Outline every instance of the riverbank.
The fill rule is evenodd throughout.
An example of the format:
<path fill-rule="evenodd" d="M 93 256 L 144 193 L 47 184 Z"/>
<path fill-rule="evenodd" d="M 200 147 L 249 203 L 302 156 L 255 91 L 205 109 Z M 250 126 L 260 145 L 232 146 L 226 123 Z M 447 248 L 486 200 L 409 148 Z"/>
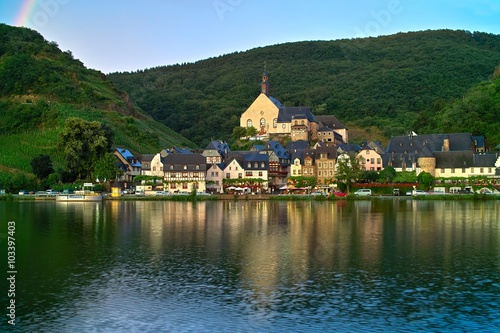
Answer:
<path fill-rule="evenodd" d="M 363 196 L 359 197 L 353 195 L 342 197 L 315 195 L 271 195 L 267 194 L 251 195 L 216 194 L 218 195 L 180 195 L 158 196 L 142 196 L 128 195 L 117 197 L 104 197 L 104 200 L 115 201 L 207 201 L 230 200 L 244 201 L 255 200 L 288 201 L 328 201 L 351 200 L 372 200 L 381 199 L 404 200 L 500 200 L 500 195 L 478 194 L 447 194 L 418 196 L 393 196 L 381 195 Z M 8 194 L 4 195 L 0 195 L 0 201 L 54 201 L 56 197 L 38 197 L 34 195 L 25 195 Z"/>

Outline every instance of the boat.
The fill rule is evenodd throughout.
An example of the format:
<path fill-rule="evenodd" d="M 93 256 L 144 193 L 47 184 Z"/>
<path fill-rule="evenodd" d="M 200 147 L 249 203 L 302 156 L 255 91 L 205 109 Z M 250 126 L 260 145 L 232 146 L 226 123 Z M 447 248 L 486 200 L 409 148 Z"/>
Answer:
<path fill-rule="evenodd" d="M 103 197 L 98 193 L 93 191 L 93 183 L 84 183 L 84 184 L 81 190 L 78 190 L 71 194 L 58 194 L 56 197 L 56 202 L 101 202 Z"/>

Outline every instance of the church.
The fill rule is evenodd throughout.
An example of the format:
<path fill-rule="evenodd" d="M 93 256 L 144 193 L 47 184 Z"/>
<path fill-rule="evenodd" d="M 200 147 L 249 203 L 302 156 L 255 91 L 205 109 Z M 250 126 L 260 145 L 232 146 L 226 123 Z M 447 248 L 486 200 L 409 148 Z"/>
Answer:
<path fill-rule="evenodd" d="M 267 73 L 265 69 L 262 75 L 261 89 L 261 93 L 240 117 L 240 126 L 244 128 L 254 127 L 258 130 L 258 139 L 269 140 L 270 136 L 288 136 L 293 141 L 305 140 L 306 141 L 322 139 L 318 137 L 318 129 L 330 129 L 331 133 L 336 133 L 332 142 L 339 143 L 347 143 L 347 130 L 338 120 L 335 116 L 322 116 L 320 121 L 312 113 L 310 107 L 285 107 L 276 99 L 269 95 L 269 91 L 270 85 Z M 333 125 L 334 128 L 329 128 Z"/>

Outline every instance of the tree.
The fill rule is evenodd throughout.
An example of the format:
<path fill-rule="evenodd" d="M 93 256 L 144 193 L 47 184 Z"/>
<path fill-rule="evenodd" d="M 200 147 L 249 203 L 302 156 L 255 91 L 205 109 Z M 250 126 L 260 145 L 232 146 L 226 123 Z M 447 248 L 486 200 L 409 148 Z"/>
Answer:
<path fill-rule="evenodd" d="M 54 171 L 51 159 L 49 155 L 38 155 L 31 160 L 31 167 L 32 171 L 36 176 L 37 178 L 42 180 L 47 178 L 50 174 L 54 172 Z"/>
<path fill-rule="evenodd" d="M 378 180 L 382 182 L 392 183 L 395 178 L 396 178 L 397 174 L 395 169 L 391 166 L 387 166 L 381 171 L 380 171 L 379 175 Z"/>
<path fill-rule="evenodd" d="M 63 153 L 68 171 L 77 173 L 79 179 L 89 179 L 92 173 L 95 162 L 106 153 L 111 145 L 112 139 L 110 131 L 103 127 L 101 123 L 97 121 L 93 121 L 89 122 L 79 118 L 67 118 L 64 129 L 59 136 L 59 146 Z"/>
<path fill-rule="evenodd" d="M 106 153 L 94 163 L 93 174 L 93 179 L 98 179 L 102 181 L 109 181 L 114 180 L 120 177 L 124 172 L 118 168 L 117 163 L 117 159 L 115 155 L 111 153 Z"/>
<path fill-rule="evenodd" d="M 255 137 L 258 133 L 257 129 L 255 127 L 251 126 L 252 127 L 247 127 L 246 130 L 246 135 L 249 137 Z"/>
<path fill-rule="evenodd" d="M 362 177 L 364 166 L 364 159 L 360 156 L 350 156 L 344 153 L 337 157 L 336 169 L 335 174 L 338 181 L 345 184 L 347 189 L 347 193 L 350 193 L 351 184 L 355 182 Z"/>
<path fill-rule="evenodd" d="M 232 137 L 234 140 L 238 140 L 241 138 L 246 136 L 246 128 L 238 126 L 234 128 L 232 133 Z"/>
<path fill-rule="evenodd" d="M 427 191 L 430 188 L 434 181 L 434 178 L 430 173 L 426 172 L 421 172 L 418 176 L 418 181 Z"/>

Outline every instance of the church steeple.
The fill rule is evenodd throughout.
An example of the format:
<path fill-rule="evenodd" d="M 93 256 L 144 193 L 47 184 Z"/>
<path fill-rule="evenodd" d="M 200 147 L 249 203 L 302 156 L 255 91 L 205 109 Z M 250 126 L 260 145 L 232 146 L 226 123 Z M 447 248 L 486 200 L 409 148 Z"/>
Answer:
<path fill-rule="evenodd" d="M 267 64 L 265 62 L 264 70 L 262 75 L 261 92 L 268 96 L 269 94 L 269 88 L 268 75 L 266 71 Z"/>

